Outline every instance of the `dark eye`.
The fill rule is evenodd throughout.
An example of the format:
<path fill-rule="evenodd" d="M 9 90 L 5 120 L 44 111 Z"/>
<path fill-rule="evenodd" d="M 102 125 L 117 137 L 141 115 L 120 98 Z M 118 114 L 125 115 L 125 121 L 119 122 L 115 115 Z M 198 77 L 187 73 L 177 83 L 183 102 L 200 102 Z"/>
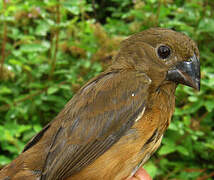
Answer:
<path fill-rule="evenodd" d="M 161 45 L 158 49 L 157 51 L 158 55 L 161 59 L 166 59 L 170 56 L 171 52 L 171 49 L 167 46 Z"/>

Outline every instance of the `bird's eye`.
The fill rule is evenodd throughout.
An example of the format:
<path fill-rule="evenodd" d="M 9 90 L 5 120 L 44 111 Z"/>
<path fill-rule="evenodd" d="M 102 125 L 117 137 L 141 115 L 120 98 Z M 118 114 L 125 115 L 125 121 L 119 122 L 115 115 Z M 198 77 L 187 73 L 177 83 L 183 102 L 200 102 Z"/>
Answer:
<path fill-rule="evenodd" d="M 162 45 L 158 48 L 157 52 L 158 54 L 158 56 L 162 59 L 166 59 L 170 56 L 171 52 L 171 50 L 168 46 Z"/>

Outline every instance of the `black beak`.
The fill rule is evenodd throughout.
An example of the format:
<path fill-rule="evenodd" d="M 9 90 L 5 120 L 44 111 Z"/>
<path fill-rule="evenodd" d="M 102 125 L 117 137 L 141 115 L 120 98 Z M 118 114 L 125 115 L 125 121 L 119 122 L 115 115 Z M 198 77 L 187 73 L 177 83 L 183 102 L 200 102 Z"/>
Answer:
<path fill-rule="evenodd" d="M 200 90 L 200 63 L 195 54 L 194 56 L 190 58 L 190 61 L 183 61 L 178 63 L 175 67 L 171 69 L 167 72 L 167 76 L 166 79 L 170 81 L 175 81 L 173 82 L 179 83 L 192 87 L 197 90 Z"/>

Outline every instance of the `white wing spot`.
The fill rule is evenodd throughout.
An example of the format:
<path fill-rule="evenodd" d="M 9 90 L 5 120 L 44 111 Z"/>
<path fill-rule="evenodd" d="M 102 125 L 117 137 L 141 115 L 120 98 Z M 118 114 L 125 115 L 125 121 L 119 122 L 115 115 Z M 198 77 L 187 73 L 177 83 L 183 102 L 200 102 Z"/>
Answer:
<path fill-rule="evenodd" d="M 141 119 L 144 113 L 145 109 L 145 106 L 142 111 L 138 116 L 135 121 L 136 122 L 140 119 Z"/>
<path fill-rule="evenodd" d="M 132 92 L 132 97 L 135 96 L 134 92 L 133 94 Z"/>

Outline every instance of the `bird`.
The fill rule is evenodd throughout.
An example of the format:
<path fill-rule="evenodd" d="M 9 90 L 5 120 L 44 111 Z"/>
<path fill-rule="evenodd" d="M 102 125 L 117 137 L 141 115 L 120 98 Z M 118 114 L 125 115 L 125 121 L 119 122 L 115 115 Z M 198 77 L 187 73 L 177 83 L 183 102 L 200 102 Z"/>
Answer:
<path fill-rule="evenodd" d="M 175 107 L 175 90 L 179 83 L 200 90 L 200 70 L 199 51 L 196 43 L 185 34 L 168 29 L 162 28 L 151 28 L 132 35 L 123 41 L 118 52 L 114 57 L 111 65 L 104 71 L 87 82 L 72 98 L 65 106 L 59 114 L 28 142 L 23 151 L 18 157 L 0 171 L 0 180 L 115 180 L 123 180 L 132 177 L 136 172 L 150 157 L 160 146 L 163 135 L 170 123 Z"/>

